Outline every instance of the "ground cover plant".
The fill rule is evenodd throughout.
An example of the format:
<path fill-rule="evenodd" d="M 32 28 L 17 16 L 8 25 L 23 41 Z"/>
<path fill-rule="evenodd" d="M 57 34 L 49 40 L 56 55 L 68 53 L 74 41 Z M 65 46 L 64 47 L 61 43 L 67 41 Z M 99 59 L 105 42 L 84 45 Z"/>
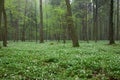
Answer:
<path fill-rule="evenodd" d="M 120 80 L 120 22 L 120 0 L 0 0 L 0 80 Z"/>
<path fill-rule="evenodd" d="M 71 43 L 69 42 L 66 44 L 54 42 L 49 42 L 42 44 L 37 44 L 34 42 L 19 42 L 17 43 L 9 42 L 8 47 L 0 49 L 0 80 L 120 80 L 120 44 L 110 45 L 105 44 L 108 42 L 104 41 L 102 41 L 97 43 L 91 42 L 89 44 L 85 42 L 80 42 L 80 46 L 79 48 L 75 48 L 71 47 Z M 52 45 L 50 44 L 53 43 Z"/>

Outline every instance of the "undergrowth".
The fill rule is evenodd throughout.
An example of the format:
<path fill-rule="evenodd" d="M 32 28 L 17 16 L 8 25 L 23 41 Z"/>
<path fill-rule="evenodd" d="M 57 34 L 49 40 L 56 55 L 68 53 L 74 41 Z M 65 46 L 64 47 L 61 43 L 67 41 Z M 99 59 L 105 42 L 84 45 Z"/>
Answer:
<path fill-rule="evenodd" d="M 17 43 L 9 42 L 8 46 L 9 47 L 0 49 L 0 80 L 46 80 L 120 80 L 120 45 L 115 45 L 109 46 L 111 45 L 105 45 L 106 42 L 100 42 L 96 43 L 90 42 L 89 44 L 85 42 L 80 42 L 80 47 L 78 48 L 73 48 L 71 47 L 71 43 L 68 42 L 67 44 L 52 42 L 55 44 L 51 45 L 50 46 L 51 42 L 48 42 L 41 44 L 33 42 L 19 42 Z"/>

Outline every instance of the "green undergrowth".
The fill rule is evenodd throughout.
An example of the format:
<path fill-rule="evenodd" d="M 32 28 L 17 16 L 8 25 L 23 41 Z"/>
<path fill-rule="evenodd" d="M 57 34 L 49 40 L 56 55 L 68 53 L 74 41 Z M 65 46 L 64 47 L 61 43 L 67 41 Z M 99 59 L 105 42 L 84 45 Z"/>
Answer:
<path fill-rule="evenodd" d="M 17 43 L 9 42 L 8 46 L 9 47 L 0 49 L 0 80 L 120 80 L 120 44 L 112 45 L 111 46 L 106 44 L 106 42 L 100 42 L 96 43 L 92 42 L 88 43 L 84 42 L 80 42 L 80 47 L 78 48 L 73 48 L 71 47 L 71 43 L 69 42 L 66 44 L 54 42 L 52 42 L 53 44 L 51 45 L 51 42 L 48 42 L 41 44 L 33 42 L 19 42 Z"/>

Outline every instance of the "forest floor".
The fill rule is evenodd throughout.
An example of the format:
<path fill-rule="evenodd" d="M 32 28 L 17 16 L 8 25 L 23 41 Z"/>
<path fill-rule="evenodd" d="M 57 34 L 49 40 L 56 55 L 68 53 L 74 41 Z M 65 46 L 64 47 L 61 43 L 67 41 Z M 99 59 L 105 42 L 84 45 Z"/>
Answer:
<path fill-rule="evenodd" d="M 71 47 L 71 43 L 69 42 L 66 44 L 54 42 L 49 42 L 41 44 L 33 42 L 17 42 L 19 43 L 7 42 L 9 43 L 7 48 L 4 48 L 0 49 L 0 80 L 120 80 L 120 44 L 112 45 L 107 45 L 107 42 L 105 41 L 101 41 L 97 43 L 91 42 L 89 44 L 85 42 L 80 42 L 80 47 L 78 48 L 73 48 Z"/>

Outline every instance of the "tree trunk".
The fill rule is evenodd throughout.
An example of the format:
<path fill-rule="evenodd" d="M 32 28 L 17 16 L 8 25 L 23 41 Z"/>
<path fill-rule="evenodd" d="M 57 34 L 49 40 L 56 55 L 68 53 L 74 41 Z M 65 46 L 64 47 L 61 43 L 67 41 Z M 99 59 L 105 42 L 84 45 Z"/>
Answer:
<path fill-rule="evenodd" d="M 3 4 L 4 0 L 0 0 L 0 41 L 2 41 L 2 29 L 1 24 L 2 18 L 3 6 L 4 2 Z M 1 46 L 2 46 L 0 42 L 0 48 L 1 50 Z"/>
<path fill-rule="evenodd" d="M 37 42 L 37 30 L 38 32 L 37 27 L 38 29 L 37 20 L 37 5 L 36 4 L 37 4 L 36 0 L 35 0 L 35 20 L 36 32 L 36 44 Z"/>
<path fill-rule="evenodd" d="M 98 38 L 98 1 L 96 0 L 96 2 L 93 7 L 93 13 L 94 25 L 94 29 L 93 34 L 95 42 L 97 42 Z M 95 8 L 95 6 L 96 6 L 96 7 Z"/>
<path fill-rule="evenodd" d="M 73 47 L 79 47 L 78 38 L 74 25 L 72 17 L 71 7 L 70 2 L 70 0 L 64 0 L 66 1 L 67 11 L 67 21 L 69 33 L 71 37 L 72 41 Z"/>
<path fill-rule="evenodd" d="M 42 0 L 40 0 L 40 43 L 44 43 L 44 41 L 43 34 L 44 36 L 43 31 L 43 17 L 42 4 Z"/>
<path fill-rule="evenodd" d="M 17 43 L 19 39 L 19 27 L 18 22 L 19 24 L 18 18 L 15 22 L 16 32 L 15 30 L 16 38 Z"/>
<path fill-rule="evenodd" d="M 7 18 L 5 10 L 4 1 L 3 3 L 3 11 L 4 23 L 3 36 L 3 46 L 6 47 L 7 47 Z"/>
<path fill-rule="evenodd" d="M 119 0 L 117 0 L 117 34 L 116 35 L 118 41 L 119 39 Z"/>
<path fill-rule="evenodd" d="M 113 7 L 114 1 L 112 0 L 110 2 L 110 15 L 109 28 L 109 44 L 115 44 L 114 37 L 114 33 L 113 20 Z"/>
<path fill-rule="evenodd" d="M 85 16 L 86 14 L 85 18 L 86 17 L 85 21 L 86 19 L 86 23 L 85 27 L 86 25 L 86 31 L 85 29 L 86 35 L 86 40 L 88 44 L 89 42 L 88 33 L 89 29 L 88 31 L 88 24 L 87 26 L 88 22 L 87 19 L 88 21 L 88 4 L 86 2 L 85 8 L 86 6 Z"/>
<path fill-rule="evenodd" d="M 2 40 L 2 31 L 1 24 L 2 18 L 3 6 L 4 2 L 3 4 L 4 0 L 0 0 L 0 40 Z"/>

